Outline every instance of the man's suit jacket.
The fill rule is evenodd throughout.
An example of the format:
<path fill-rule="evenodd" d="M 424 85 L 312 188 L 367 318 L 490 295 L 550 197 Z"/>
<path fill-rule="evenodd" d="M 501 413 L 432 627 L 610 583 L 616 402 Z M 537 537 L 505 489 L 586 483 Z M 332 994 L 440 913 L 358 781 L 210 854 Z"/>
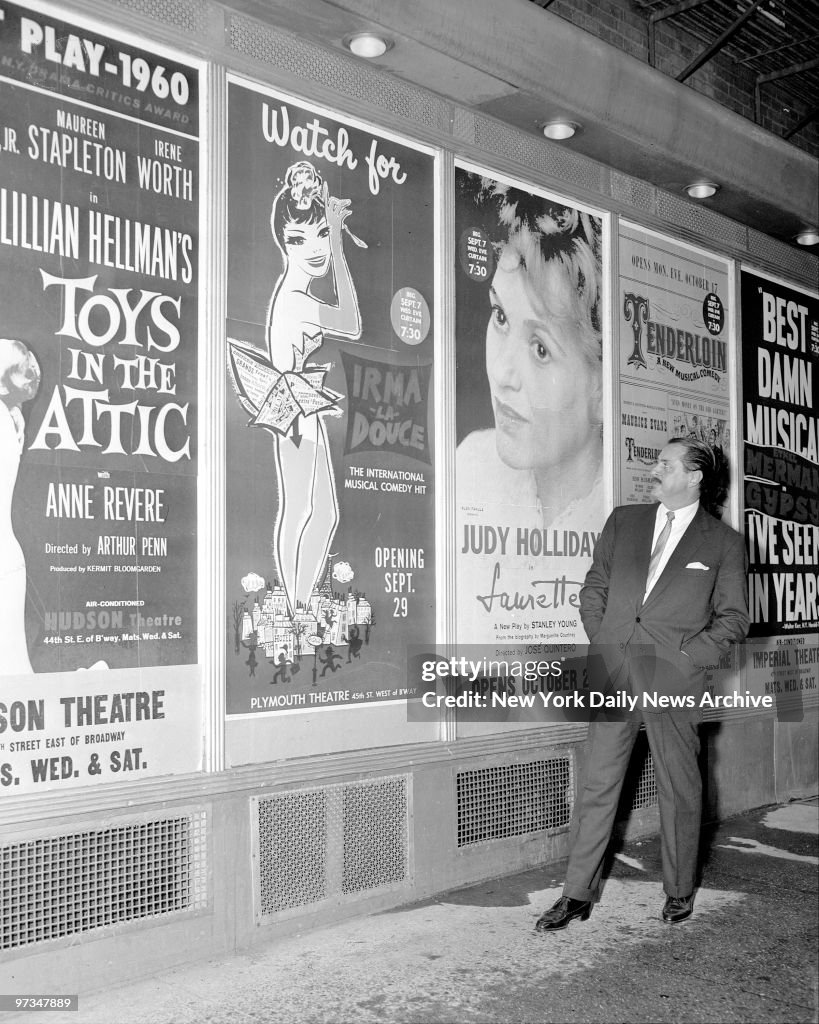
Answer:
<path fill-rule="evenodd" d="M 618 689 L 626 679 L 633 693 L 693 694 L 698 705 L 703 688 L 705 667 L 717 662 L 719 656 L 745 637 L 749 627 L 745 544 L 740 534 L 699 508 L 644 603 L 644 596 L 657 510 L 655 504 L 620 506 L 610 514 L 595 549 L 593 561 L 580 594 L 581 617 L 590 642 L 590 665 L 593 688 L 599 688 L 600 668 Z"/>

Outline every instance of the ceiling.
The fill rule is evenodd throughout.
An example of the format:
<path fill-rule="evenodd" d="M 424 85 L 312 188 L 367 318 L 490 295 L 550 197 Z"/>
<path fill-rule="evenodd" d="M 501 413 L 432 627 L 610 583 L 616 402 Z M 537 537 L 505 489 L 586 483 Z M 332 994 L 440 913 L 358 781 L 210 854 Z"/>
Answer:
<path fill-rule="evenodd" d="M 384 55 L 368 63 L 392 75 L 439 94 L 457 104 L 542 138 L 541 125 L 553 117 L 567 117 L 583 125 L 580 134 L 560 145 L 678 196 L 693 181 L 705 179 L 720 183 L 720 192 L 702 205 L 794 246 L 797 232 L 819 225 L 819 161 L 794 142 L 768 131 L 643 60 L 635 58 L 550 11 L 552 0 L 345 0 L 226 0 L 227 6 L 338 51 L 349 34 L 370 29 L 388 37 L 394 45 Z M 725 46 L 722 57 L 744 62 L 755 76 L 792 71 L 776 83 L 800 96 L 798 109 L 805 110 L 807 96 L 817 98 L 816 37 L 819 32 L 818 0 L 776 0 L 776 10 L 788 8 L 785 28 L 756 12 Z M 721 33 L 734 16 L 772 0 L 632 0 L 632 9 L 662 18 L 663 31 L 688 31 L 701 39 L 703 52 Z M 806 250 L 819 254 L 819 245 Z"/>

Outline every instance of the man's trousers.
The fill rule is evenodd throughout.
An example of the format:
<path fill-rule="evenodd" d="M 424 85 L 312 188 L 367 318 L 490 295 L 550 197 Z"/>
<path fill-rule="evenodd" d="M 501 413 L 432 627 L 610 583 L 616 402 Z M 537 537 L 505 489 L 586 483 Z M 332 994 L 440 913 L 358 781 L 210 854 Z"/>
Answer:
<path fill-rule="evenodd" d="M 666 895 L 674 897 L 686 897 L 692 894 L 695 884 L 701 815 L 702 785 L 698 762 L 699 747 L 698 722 L 692 718 L 671 712 L 658 714 L 644 713 L 644 722 L 655 768 L 661 825 L 663 878 Z M 641 722 L 636 717 L 632 720 L 592 722 L 588 735 L 583 783 L 573 820 L 572 842 L 563 895 L 578 900 L 592 900 L 597 898 L 606 850 L 611 834 L 625 774 Z"/>

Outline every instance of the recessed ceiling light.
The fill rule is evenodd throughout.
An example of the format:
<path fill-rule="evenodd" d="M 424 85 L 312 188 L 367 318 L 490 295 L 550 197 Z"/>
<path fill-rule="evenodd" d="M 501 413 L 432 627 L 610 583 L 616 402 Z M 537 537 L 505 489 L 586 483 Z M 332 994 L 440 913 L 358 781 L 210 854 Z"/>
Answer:
<path fill-rule="evenodd" d="M 689 197 L 695 199 L 702 199 L 709 198 L 717 193 L 720 186 L 712 182 L 703 181 L 690 184 L 685 190 Z"/>
<path fill-rule="evenodd" d="M 819 231 L 815 228 L 810 228 L 799 232 L 796 236 L 796 240 L 799 245 L 807 246 L 816 245 L 819 241 Z"/>
<path fill-rule="evenodd" d="M 373 59 L 381 56 L 393 47 L 393 42 L 373 32 L 362 32 L 346 37 L 343 41 L 343 45 L 355 55 L 367 59 Z"/>
<path fill-rule="evenodd" d="M 542 129 L 544 136 L 550 139 L 559 141 L 568 139 L 574 136 L 580 129 L 580 125 L 575 122 L 563 119 L 550 121 L 542 125 Z"/>

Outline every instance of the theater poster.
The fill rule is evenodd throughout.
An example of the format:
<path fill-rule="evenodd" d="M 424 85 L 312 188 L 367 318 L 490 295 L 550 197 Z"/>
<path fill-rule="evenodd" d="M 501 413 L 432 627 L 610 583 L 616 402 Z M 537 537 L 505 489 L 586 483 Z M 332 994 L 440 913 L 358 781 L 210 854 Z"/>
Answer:
<path fill-rule="evenodd" d="M 819 296 L 745 270 L 741 274 L 742 345 L 743 359 L 744 510 L 750 560 L 749 589 L 753 637 L 815 635 L 819 624 L 817 569 L 819 562 L 819 421 L 817 414 L 819 379 Z M 782 650 L 782 658 L 792 653 L 795 660 L 798 653 Z"/>
<path fill-rule="evenodd" d="M 567 200 L 465 165 L 455 167 L 456 381 L 456 488 L 457 640 L 462 644 L 586 642 L 579 614 L 579 592 L 605 518 L 603 475 L 603 364 L 605 323 L 606 248 L 602 216 Z"/>
<path fill-rule="evenodd" d="M 66 22 L 51 8 L 3 3 L 0 33 L 0 288 L 2 295 L 0 371 L 0 784 L 16 791 L 70 786 L 122 777 L 122 771 L 152 775 L 198 768 L 201 744 L 197 662 L 196 543 L 199 184 L 199 69 L 160 51 L 139 48 L 96 24 Z"/>
<path fill-rule="evenodd" d="M 691 437 L 708 443 L 728 458 L 730 450 L 729 349 L 732 321 L 729 262 L 661 235 L 621 221 L 619 237 L 619 291 L 617 303 L 619 383 L 619 443 L 616 447 L 618 503 L 651 502 L 651 468 L 669 437 Z"/>
<path fill-rule="evenodd" d="M 432 379 L 435 324 L 435 213 L 436 161 L 432 151 L 252 84 L 229 80 L 228 225 L 228 305 L 224 355 L 227 371 L 227 713 L 246 716 L 406 699 L 406 645 L 435 641 L 434 456 Z"/>

